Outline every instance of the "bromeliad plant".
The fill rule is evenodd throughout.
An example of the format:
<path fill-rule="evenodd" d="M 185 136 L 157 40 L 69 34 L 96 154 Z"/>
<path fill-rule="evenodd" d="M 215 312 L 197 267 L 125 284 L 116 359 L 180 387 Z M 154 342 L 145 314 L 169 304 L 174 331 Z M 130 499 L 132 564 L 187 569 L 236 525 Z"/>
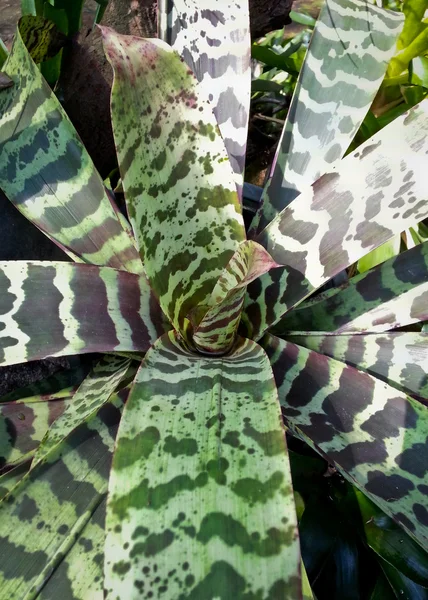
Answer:
<path fill-rule="evenodd" d="M 78 388 L 11 406 L 3 450 L 7 472 L 0 481 L 5 495 L 0 511 L 1 598 L 53 597 L 82 598 L 108 598 L 185 598 L 298 599 L 302 591 L 297 522 L 281 408 L 289 431 L 309 444 L 425 549 L 428 535 L 426 418 L 428 341 L 424 332 L 390 332 L 428 319 L 428 244 L 422 244 L 333 290 L 307 298 L 341 270 L 404 229 L 428 216 L 424 171 L 428 149 L 428 104 L 421 103 L 341 161 L 380 85 L 402 24 L 402 16 L 356 0 L 328 1 L 319 18 L 295 92 L 273 174 L 265 189 L 263 204 L 246 239 L 237 189 L 241 185 L 247 107 L 234 96 L 233 80 L 245 82 L 249 72 L 247 13 L 233 1 L 223 10 L 210 10 L 208 3 L 175 2 L 161 22 L 161 32 L 185 58 L 185 62 L 163 42 L 119 35 L 106 28 L 102 30 L 106 55 L 113 68 L 112 121 L 129 221 L 118 211 L 64 112 L 32 61 L 18 32 L 3 71 L 14 83 L 0 92 L 0 186 L 16 207 L 78 263 L 13 262 L 0 264 L 0 344 L 2 364 L 87 352 L 108 352 Z M 212 99 L 225 144 L 205 95 L 213 78 L 217 80 Z"/>

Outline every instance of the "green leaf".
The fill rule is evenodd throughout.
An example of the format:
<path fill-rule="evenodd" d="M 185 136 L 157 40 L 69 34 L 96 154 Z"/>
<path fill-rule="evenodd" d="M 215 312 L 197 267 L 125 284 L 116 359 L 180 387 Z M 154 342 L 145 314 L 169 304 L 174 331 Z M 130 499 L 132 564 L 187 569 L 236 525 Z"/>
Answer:
<path fill-rule="evenodd" d="M 316 600 L 311 588 L 310 584 L 305 567 L 303 562 L 303 560 L 301 564 L 302 580 L 302 588 L 303 600 Z"/>
<path fill-rule="evenodd" d="M 375 587 L 370 596 L 370 600 L 396 600 L 396 597 L 391 588 L 388 581 L 383 573 L 379 574 Z"/>
<path fill-rule="evenodd" d="M 262 274 L 277 266 L 263 247 L 252 241 L 242 242 L 217 282 L 212 293 L 208 304 L 211 308 L 199 306 L 191 317 L 191 321 L 194 326 L 192 340 L 196 348 L 203 352 L 221 353 L 227 351 L 234 342 L 241 316 L 241 311 L 244 301 L 247 285 Z M 202 319 L 198 318 L 201 313 L 205 312 Z"/>
<path fill-rule="evenodd" d="M 316 20 L 312 17 L 309 15 L 298 12 L 292 10 L 289 14 L 289 17 L 293 22 L 310 27 L 315 27 L 316 25 Z"/>
<path fill-rule="evenodd" d="M 427 0 L 403 0 L 402 10 L 405 16 L 405 20 L 402 32 L 397 43 L 397 49 L 401 50 L 409 46 L 412 42 L 425 28 L 424 24 L 422 23 L 425 13 L 428 8 L 428 4 Z"/>
<path fill-rule="evenodd" d="M 104 550 L 105 532 L 104 528 L 105 524 L 106 498 L 104 499 L 95 510 L 88 521 L 78 534 L 76 540 L 47 581 L 41 591 L 37 596 L 37 600 L 56 600 L 60 597 L 66 600 L 101 600 L 103 596 L 103 566 L 102 559 Z"/>
<path fill-rule="evenodd" d="M 6 60 L 8 55 L 8 51 L 2 39 L 0 37 L 0 67 L 1 69 L 3 65 Z"/>
<path fill-rule="evenodd" d="M 30 465 L 30 460 L 25 463 L 19 465 L 13 468 L 0 476 L 0 502 L 15 486 L 20 481 L 21 481 L 28 470 Z"/>
<path fill-rule="evenodd" d="M 416 583 L 426 587 L 428 583 L 428 556 L 411 538 L 404 534 L 402 530 L 393 520 L 388 517 L 372 502 L 359 491 L 353 489 L 360 508 L 366 542 L 378 555 Z"/>
<path fill-rule="evenodd" d="M 287 335 L 287 340 L 350 365 L 361 371 L 365 371 L 407 394 L 414 395 L 418 398 L 428 400 L 428 381 L 426 375 L 428 360 L 428 337 L 427 333 L 404 332 L 392 333 L 357 335 L 318 335 L 314 334 L 294 335 Z"/>
<path fill-rule="evenodd" d="M 164 310 L 177 330 L 184 331 L 187 314 L 199 304 L 205 304 L 219 276 L 246 235 L 231 167 L 210 106 L 203 99 L 196 81 L 178 55 L 163 42 L 119 35 L 102 26 L 104 48 L 115 73 L 112 91 L 112 114 L 113 128 L 128 211 L 149 281 Z"/>
<path fill-rule="evenodd" d="M 284 432 L 274 383 L 269 364 L 262 350 L 252 341 L 240 339 L 230 355 L 208 358 L 185 351 L 172 333 L 162 337 L 146 355 L 125 409 L 118 436 L 110 480 L 106 522 L 106 547 L 105 580 L 106 598 L 140 599 L 144 572 L 144 591 L 176 599 L 184 592 L 188 598 L 236 598 L 245 597 L 297 598 L 300 593 L 300 563 L 293 496 Z M 174 576 L 167 574 L 176 569 Z"/>
<path fill-rule="evenodd" d="M 248 0 L 235 0 L 227 2 L 214 3 L 210 0 L 174 0 L 170 2 L 161 2 L 158 13 L 160 26 L 159 37 L 172 46 L 182 57 L 201 83 L 201 89 L 210 102 L 223 138 L 235 176 L 236 184 L 240 190 L 243 185 L 248 120 L 250 100 L 251 68 L 249 51 L 250 37 Z"/>
<path fill-rule="evenodd" d="M 18 25 L 21 38 L 34 62 L 39 63 L 56 55 L 66 42 L 66 36 L 57 28 L 55 23 L 45 18 L 38 16 L 33 16 L 29 15 L 21 18 Z"/>
<path fill-rule="evenodd" d="M 4 72 L 14 81 L 14 85 L 0 93 L 0 187 L 17 208 L 43 232 L 86 262 L 126 269 L 132 272 L 142 273 L 142 266 L 136 250 L 117 219 L 102 181 L 71 123 L 26 50 L 18 29 L 11 52 L 3 68 Z"/>
<path fill-rule="evenodd" d="M 425 440 L 428 436 L 427 408 L 396 389 L 373 377 L 340 362 L 267 334 L 261 343 L 270 358 L 287 426 L 334 465 L 341 474 L 366 495 L 389 516 L 399 523 L 416 542 L 426 549 L 428 545 L 428 512 L 426 508 L 427 487 L 426 482 L 427 465 Z"/>
<path fill-rule="evenodd" d="M 412 62 L 411 77 L 411 83 L 428 88 L 428 58 L 424 56 L 420 56 L 414 58 Z"/>
<path fill-rule="evenodd" d="M 85 0 L 54 0 L 54 6 L 56 10 L 64 11 L 67 17 L 68 25 L 68 35 L 72 36 L 78 32 L 79 32 L 82 24 L 82 13 Z"/>
<path fill-rule="evenodd" d="M 273 174 L 264 189 L 262 205 L 251 226 L 253 235 L 260 231 L 309 184 L 331 169 L 331 165 L 343 157 L 368 110 L 383 79 L 389 59 L 393 56 L 396 40 L 402 25 L 402 15 L 384 10 L 362 0 L 329 0 L 321 10 L 299 78 L 279 145 L 279 150 Z"/>
<path fill-rule="evenodd" d="M 251 90 L 254 94 L 254 92 L 281 92 L 284 90 L 284 86 L 274 81 L 259 78 L 251 81 Z"/>
<path fill-rule="evenodd" d="M 249 286 L 246 304 L 247 326 L 255 340 L 271 325 L 275 324 L 285 313 L 332 277 L 373 249 L 428 216 L 428 196 L 422 167 L 428 147 L 428 103 L 423 102 L 406 116 L 398 118 L 345 158 L 305 191 L 298 199 L 280 213 L 257 238 L 277 263 L 285 266 L 265 275 Z M 396 152 L 396 139 L 400 139 L 400 153 Z M 265 294 L 269 289 L 269 309 L 266 304 Z"/>
<path fill-rule="evenodd" d="M 415 583 L 393 567 L 384 561 L 381 561 L 382 568 L 390 584 L 394 591 L 397 598 L 404 600 L 428 600 L 428 589 Z"/>
<path fill-rule="evenodd" d="M 127 374 L 131 361 L 117 356 L 105 356 L 95 365 L 93 369 L 85 379 L 73 397 L 73 401 L 66 406 L 64 411 L 51 425 L 42 440 L 34 456 L 31 469 L 41 462 L 54 448 L 59 446 L 77 427 L 91 418 L 107 403 Z"/>
<path fill-rule="evenodd" d="M 0 403 L 0 470 L 19 464 L 33 456 L 50 425 L 62 414 L 73 397 L 73 393 L 70 389 L 64 391 L 64 396 L 60 398 L 33 397 L 13 402 Z"/>
<path fill-rule="evenodd" d="M 285 71 L 292 74 L 298 74 L 298 70 L 295 63 L 292 58 L 285 57 L 280 53 L 276 52 L 270 48 L 254 43 L 251 48 L 251 54 L 252 58 L 261 62 L 272 68 L 274 67 Z"/>
<path fill-rule="evenodd" d="M 358 261 L 357 266 L 359 272 L 362 273 L 369 270 L 385 261 L 398 255 L 400 251 L 401 239 L 401 235 L 398 234 L 392 238 L 363 257 Z"/>
<path fill-rule="evenodd" d="M 54 356 L 92 352 L 117 351 L 146 351 L 157 337 L 165 331 L 159 307 L 154 301 L 151 291 L 144 277 L 108 268 L 62 262 L 10 261 L 0 264 L 0 363 L 5 365 Z"/>
<path fill-rule="evenodd" d="M 275 328 L 275 333 L 281 335 L 287 331 L 312 331 L 341 333 L 364 332 L 380 332 L 425 320 L 428 316 L 428 284 L 426 275 L 428 266 L 428 242 L 419 245 L 376 267 L 349 280 L 348 284 L 340 288 L 335 288 L 302 304 L 285 317 Z"/>
<path fill-rule="evenodd" d="M 73 432 L 62 445 L 56 448 L 18 483 L 0 505 L 0 516 L 2 524 L 0 543 L 0 583 L 2 594 L 10 600 L 35 597 L 61 561 L 74 545 L 76 540 L 106 496 L 112 453 L 123 401 L 119 396 L 114 396 L 109 404 L 103 407 L 96 416 Z"/>

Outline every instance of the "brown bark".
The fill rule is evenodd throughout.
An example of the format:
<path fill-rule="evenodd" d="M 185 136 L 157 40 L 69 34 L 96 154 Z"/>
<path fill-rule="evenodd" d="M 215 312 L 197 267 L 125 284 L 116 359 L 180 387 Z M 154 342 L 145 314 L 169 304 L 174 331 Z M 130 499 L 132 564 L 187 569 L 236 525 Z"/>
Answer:
<path fill-rule="evenodd" d="M 289 15 L 294 0 L 249 0 L 250 16 L 251 38 L 255 39 L 264 35 L 269 32 L 283 27 L 290 22 Z"/>

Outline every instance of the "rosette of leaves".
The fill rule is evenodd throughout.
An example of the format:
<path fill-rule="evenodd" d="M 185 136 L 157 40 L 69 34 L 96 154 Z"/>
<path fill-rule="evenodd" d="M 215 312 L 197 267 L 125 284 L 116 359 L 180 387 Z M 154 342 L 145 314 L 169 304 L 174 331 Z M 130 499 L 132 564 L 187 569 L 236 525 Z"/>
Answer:
<path fill-rule="evenodd" d="M 428 149 L 428 105 L 423 103 L 386 127 L 355 152 L 343 158 L 380 85 L 402 25 L 402 16 L 356 0 L 329 1 L 321 12 L 297 85 L 273 174 L 264 191 L 263 204 L 247 237 L 237 191 L 243 162 L 228 157 L 243 155 L 238 143 L 247 119 L 232 85 L 249 73 L 248 16 L 241 1 L 220 11 L 189 1 L 175 2 L 166 27 L 189 29 L 176 46 L 196 70 L 201 86 L 186 63 L 163 41 L 124 36 L 103 28 L 104 48 L 114 71 L 111 106 L 113 128 L 129 221 L 116 207 L 68 119 L 32 61 L 19 34 L 2 70 L 14 83 L 0 92 L 0 186 L 16 207 L 75 261 L 50 263 L 18 261 L 0 264 L 0 352 L 3 365 L 47 357 L 94 352 L 106 353 L 78 387 L 24 401 L 8 400 L 4 428 L 0 550 L 1 595 L 5 598 L 102 598 L 152 598 L 218 598 L 265 599 L 312 597 L 301 563 L 296 511 L 282 413 L 287 429 L 319 453 L 405 532 L 416 546 L 426 547 L 428 530 L 426 461 L 427 338 L 417 325 L 428 318 L 427 244 L 421 244 L 337 289 L 309 297 L 339 272 L 404 229 L 428 216 L 428 202 L 423 167 Z M 225 145 L 205 93 L 211 78 L 217 87 L 212 99 L 227 136 Z M 228 121 L 219 116 L 232 107 Z"/>

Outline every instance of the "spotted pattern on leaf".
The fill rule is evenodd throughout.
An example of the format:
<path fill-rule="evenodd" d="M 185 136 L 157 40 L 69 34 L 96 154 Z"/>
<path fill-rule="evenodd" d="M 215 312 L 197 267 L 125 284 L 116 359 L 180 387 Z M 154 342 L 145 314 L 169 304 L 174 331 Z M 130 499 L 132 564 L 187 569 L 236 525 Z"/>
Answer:
<path fill-rule="evenodd" d="M 160 37 L 174 48 L 182 57 L 201 83 L 206 96 L 210 101 L 232 165 L 238 190 L 242 188 L 244 171 L 250 96 L 251 73 L 250 37 L 248 0 L 230 1 L 223 1 L 214 5 L 211 0 L 165 0 L 161 2 L 160 17 Z"/>
<path fill-rule="evenodd" d="M 425 406 L 382 381 L 341 362 L 268 334 L 261 342 L 270 358 L 286 423 L 292 430 L 312 447 L 323 454 L 350 481 L 360 489 L 387 514 L 399 522 L 411 537 L 426 549 L 428 548 L 428 522 L 422 509 L 427 503 L 428 447 L 428 414 Z"/>
<path fill-rule="evenodd" d="M 196 347 L 203 352 L 223 353 L 231 347 L 236 336 L 239 323 L 247 285 L 262 274 L 277 266 L 263 247 L 252 241 L 242 242 L 217 282 L 211 295 L 210 302 L 212 306 L 205 314 L 199 322 L 195 324 L 192 340 Z M 198 307 L 195 316 L 197 317 L 203 307 Z M 190 322 L 194 321 L 190 316 Z"/>
<path fill-rule="evenodd" d="M 232 352 L 226 356 L 209 358 L 190 353 L 180 346 L 175 335 L 171 333 L 160 338 L 146 356 L 126 406 L 120 426 L 110 479 L 106 523 L 105 587 L 107 600 L 159 597 L 180 598 L 298 598 L 300 561 L 296 529 L 296 519 L 284 431 L 271 369 L 263 351 L 252 341 L 240 339 Z"/>
<path fill-rule="evenodd" d="M 12 203 L 34 224 L 64 249 L 85 262 L 119 268 L 142 274 L 142 265 L 136 249 L 117 218 L 100 176 L 69 119 L 29 55 L 18 29 L 12 49 L 2 69 L 15 82 L 12 87 L 2 90 L 0 97 L 0 187 Z"/>
<path fill-rule="evenodd" d="M 149 281 L 163 309 L 177 330 L 184 331 L 184 318 L 196 305 L 205 303 L 222 271 L 245 236 L 243 221 L 231 167 L 210 106 L 204 99 L 197 81 L 178 55 L 164 42 L 120 35 L 103 26 L 103 41 L 106 54 L 115 71 L 112 92 L 112 124 L 128 211 Z"/>
<path fill-rule="evenodd" d="M 279 145 L 279 150 L 272 176 L 263 192 L 262 205 L 253 221 L 251 228 L 253 234 L 259 232 L 304 189 L 305 185 L 311 184 L 331 169 L 332 165 L 343 157 L 374 99 L 396 47 L 396 42 L 403 26 L 403 15 L 397 12 L 388 11 L 361 0 L 329 0 L 324 3 L 311 40 L 310 48 L 302 67 Z"/>
<path fill-rule="evenodd" d="M 53 570 L 70 550 L 98 507 L 105 499 L 114 442 L 125 396 L 116 395 L 97 414 L 75 430 L 65 442 L 56 447 L 12 489 L 0 505 L 0 517 L 2 524 L 0 539 L 0 593 L 9 600 L 20 600 L 25 597 L 35 597 L 51 576 Z"/>
<path fill-rule="evenodd" d="M 424 171 L 428 149 L 428 101 L 422 103 L 388 125 L 312 185 L 276 217 L 257 239 L 268 251 L 276 262 L 284 266 L 265 275 L 249 286 L 246 303 L 247 325 L 252 337 L 257 339 L 286 313 L 332 277 L 379 245 L 428 216 L 428 196 L 424 175 Z M 399 153 L 396 142 L 400 138 Z"/>
<path fill-rule="evenodd" d="M 345 285 L 339 288 L 334 288 L 301 304 L 297 308 L 286 315 L 274 328 L 276 334 L 281 335 L 288 331 L 319 331 L 341 333 L 364 332 L 380 332 L 422 321 L 428 319 L 428 242 L 406 251 L 376 267 L 353 278 Z"/>

